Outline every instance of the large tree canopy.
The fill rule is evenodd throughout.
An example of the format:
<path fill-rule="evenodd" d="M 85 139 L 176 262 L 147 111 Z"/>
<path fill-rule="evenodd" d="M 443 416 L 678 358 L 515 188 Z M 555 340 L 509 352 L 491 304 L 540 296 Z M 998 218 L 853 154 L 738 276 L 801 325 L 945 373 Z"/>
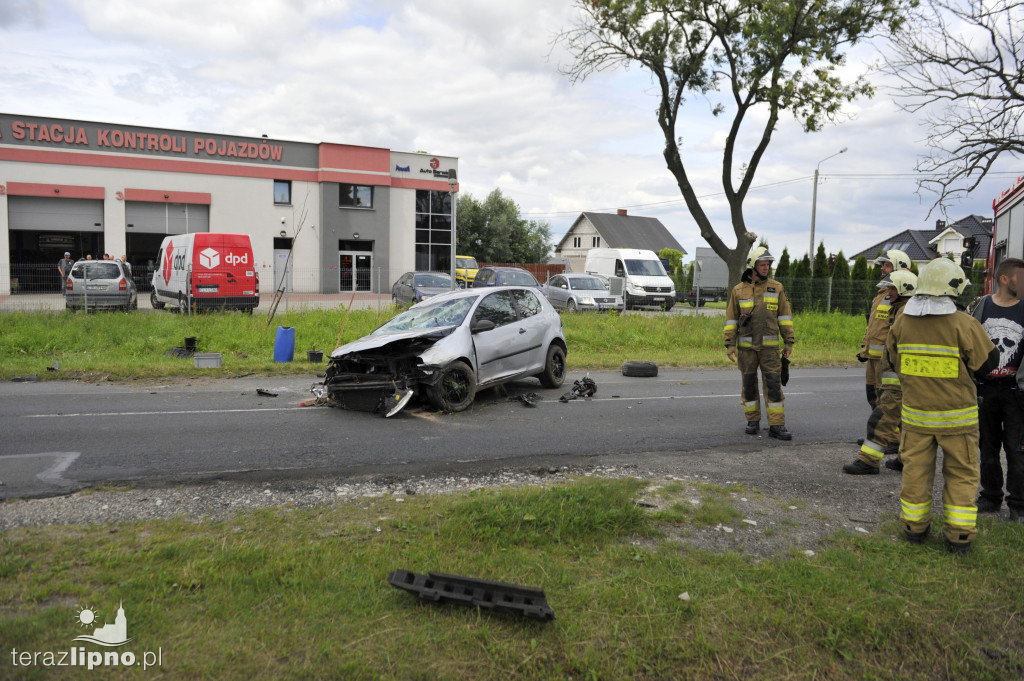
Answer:
<path fill-rule="evenodd" d="M 884 68 L 895 80 L 893 91 L 898 103 L 909 112 L 925 112 L 929 151 L 918 164 L 917 169 L 926 175 L 919 180 L 919 185 L 938 194 L 935 205 L 944 207 L 950 200 L 967 194 L 978 185 L 1001 155 L 1024 155 L 1024 3 L 1019 0 L 931 0 L 911 21 L 912 30 L 894 37 L 895 53 Z"/>
<path fill-rule="evenodd" d="M 519 206 L 511 199 L 504 196 L 500 189 L 494 189 L 482 203 L 469 194 L 460 195 L 457 206 L 457 226 L 456 247 L 459 255 L 473 256 L 479 261 L 495 263 L 543 263 L 547 261 L 550 251 L 550 225 L 545 221 L 524 220 L 520 215 Z"/>
<path fill-rule="evenodd" d="M 805 131 L 815 131 L 839 116 L 842 105 L 857 97 L 873 93 L 863 76 L 846 83 L 838 72 L 845 60 L 845 48 L 878 31 L 895 31 L 902 22 L 905 8 L 917 0 L 576 0 L 581 17 L 577 25 L 558 36 L 575 59 L 564 71 L 575 83 L 599 71 L 637 64 L 648 70 L 659 91 L 657 119 L 665 140 L 664 157 L 702 237 L 729 266 L 731 282 L 739 280 L 747 253 L 758 237 L 747 230 L 742 207 L 782 113 L 788 111 L 800 121 Z M 679 123 L 680 110 L 690 96 L 713 99 L 715 116 L 731 115 L 722 154 L 721 183 L 729 205 L 734 244 L 730 246 L 719 235 L 698 198 L 687 168 Z M 755 143 L 746 151 L 738 148 L 745 124 L 753 128 Z"/>

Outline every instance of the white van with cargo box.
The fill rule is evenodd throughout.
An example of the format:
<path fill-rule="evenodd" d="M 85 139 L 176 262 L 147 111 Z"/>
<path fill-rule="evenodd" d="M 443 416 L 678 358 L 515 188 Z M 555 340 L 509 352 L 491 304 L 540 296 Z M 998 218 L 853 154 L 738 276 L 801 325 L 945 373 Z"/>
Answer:
<path fill-rule="evenodd" d="M 624 280 L 624 300 L 626 310 L 638 307 L 657 307 L 667 310 L 671 309 L 675 302 L 675 284 L 666 272 L 661 260 L 653 251 L 638 249 L 614 248 L 594 248 L 589 251 L 584 268 L 587 273 L 600 275 L 606 277 L 618 277 Z"/>
<path fill-rule="evenodd" d="M 192 233 L 166 237 L 161 244 L 157 259 L 157 267 L 153 274 L 151 301 L 154 308 L 159 309 L 167 305 L 176 306 L 181 312 L 218 309 L 240 310 L 251 313 L 259 303 L 259 281 L 250 236 L 243 234 L 209 233 Z"/>

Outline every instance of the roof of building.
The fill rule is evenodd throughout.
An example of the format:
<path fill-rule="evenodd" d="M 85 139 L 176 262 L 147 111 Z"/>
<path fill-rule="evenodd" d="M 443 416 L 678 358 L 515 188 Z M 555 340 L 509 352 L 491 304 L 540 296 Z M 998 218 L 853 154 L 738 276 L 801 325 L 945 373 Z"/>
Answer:
<path fill-rule="evenodd" d="M 684 249 L 660 221 L 654 218 L 608 213 L 585 212 L 580 215 L 567 232 L 566 237 L 572 234 L 577 224 L 585 218 L 593 224 L 602 238 L 602 246 L 610 248 L 632 248 L 650 250 L 657 252 L 664 248 L 671 248 L 686 253 Z"/>
<path fill-rule="evenodd" d="M 943 221 L 937 221 L 936 228 L 928 230 L 904 230 L 853 255 L 850 259 L 855 259 L 863 255 L 871 262 L 879 253 L 893 249 L 903 250 L 913 262 L 930 261 L 940 254 L 930 241 L 949 229 L 953 229 L 963 237 L 970 236 L 976 237 L 978 242 L 974 252 L 976 258 L 987 258 L 992 234 L 992 220 L 975 215 L 970 215 L 955 222 L 947 224 Z"/>

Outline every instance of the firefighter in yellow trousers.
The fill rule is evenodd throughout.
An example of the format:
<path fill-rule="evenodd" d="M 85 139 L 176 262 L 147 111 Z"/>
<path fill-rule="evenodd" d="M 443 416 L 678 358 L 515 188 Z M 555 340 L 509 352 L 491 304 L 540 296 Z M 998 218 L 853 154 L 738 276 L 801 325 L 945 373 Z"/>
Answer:
<path fill-rule="evenodd" d="M 736 361 L 742 377 L 741 399 L 747 422 L 745 433 L 755 435 L 760 431 L 761 408 L 757 381 L 759 368 L 763 378 L 770 437 L 786 441 L 793 439 L 785 425 L 784 396 L 782 390 L 782 357 L 789 358 L 794 342 L 794 334 L 791 308 L 781 283 L 769 277 L 773 257 L 766 247 L 758 247 L 750 252 L 740 283 L 733 288 L 729 299 L 724 330 L 726 351 L 730 361 Z M 783 345 L 780 356 L 780 340 Z"/>
<path fill-rule="evenodd" d="M 999 354 L 981 324 L 974 318 L 957 310 L 954 301 L 968 284 L 962 269 L 949 259 L 939 258 L 928 263 L 921 271 L 916 292 L 893 325 L 886 341 L 887 355 L 899 375 L 903 391 L 901 458 L 904 464 L 902 484 L 900 517 L 906 539 L 913 544 L 923 543 L 930 530 L 932 499 L 938 447 L 942 448 L 944 535 L 947 547 L 953 553 L 966 553 L 975 539 L 977 510 L 975 499 L 979 484 L 979 429 L 977 391 L 972 376 L 984 376 L 998 363 Z"/>
<path fill-rule="evenodd" d="M 872 301 L 868 317 L 868 323 L 857 358 L 860 362 L 865 363 L 865 384 L 867 400 L 871 408 L 875 409 L 877 405 L 877 394 L 881 387 L 881 359 L 886 336 L 891 322 L 889 313 L 895 297 L 890 296 L 888 287 L 879 286 L 880 291 Z M 884 281 L 895 271 L 911 271 L 911 260 L 902 250 L 890 249 L 876 259 L 874 264 L 882 271 Z"/>
<path fill-rule="evenodd" d="M 885 454 L 898 454 L 901 427 L 902 391 L 898 375 L 885 358 L 879 360 L 880 368 L 879 388 L 876 398 L 877 402 L 868 419 L 866 438 L 862 440 L 857 460 L 843 466 L 844 473 L 855 475 L 878 474 Z M 884 355 L 884 342 L 889 330 L 916 289 L 917 276 L 908 270 L 897 270 L 883 278 L 877 286 L 885 292 L 885 301 L 890 301 L 886 316 L 885 332 L 882 336 L 882 346 Z M 887 468 L 894 468 L 887 462 Z"/>

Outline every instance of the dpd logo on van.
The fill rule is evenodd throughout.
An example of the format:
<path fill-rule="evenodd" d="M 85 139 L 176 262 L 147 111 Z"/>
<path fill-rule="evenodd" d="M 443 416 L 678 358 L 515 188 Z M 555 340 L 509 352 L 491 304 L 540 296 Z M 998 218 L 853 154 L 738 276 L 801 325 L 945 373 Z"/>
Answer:
<path fill-rule="evenodd" d="M 168 243 L 164 256 L 162 270 L 165 284 L 168 284 L 171 277 L 171 273 L 173 260 L 173 253 L 174 249 L 172 243 Z"/>
<path fill-rule="evenodd" d="M 220 263 L 220 255 L 218 251 L 212 247 L 208 247 L 199 253 L 199 264 L 208 269 L 215 269 Z"/>

